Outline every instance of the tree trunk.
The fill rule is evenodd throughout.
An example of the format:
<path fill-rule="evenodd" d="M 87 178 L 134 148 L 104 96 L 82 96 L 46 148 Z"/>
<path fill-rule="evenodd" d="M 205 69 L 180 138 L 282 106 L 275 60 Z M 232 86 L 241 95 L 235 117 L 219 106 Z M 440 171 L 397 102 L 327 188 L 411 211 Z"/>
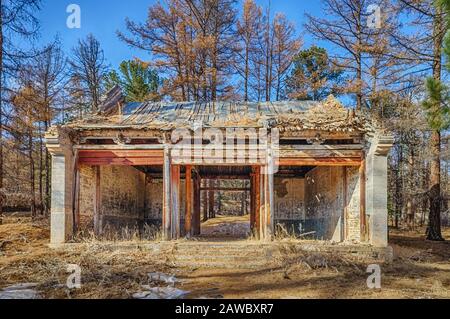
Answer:
<path fill-rule="evenodd" d="M 41 127 L 42 122 L 39 122 L 39 203 L 38 210 L 40 215 L 43 215 L 43 197 L 44 199 L 43 192 L 43 152 L 43 133 Z"/>
<path fill-rule="evenodd" d="M 32 218 L 36 217 L 36 208 L 35 187 L 35 168 L 33 158 L 33 135 L 32 137 L 33 132 L 29 131 L 28 143 L 29 151 L 28 155 L 29 159 L 30 169 L 29 168 L 30 188 L 31 201 L 30 204 L 31 210 L 31 214 Z"/>
<path fill-rule="evenodd" d="M 414 228 L 415 211 L 414 198 L 413 190 L 415 190 L 414 179 L 415 166 L 414 153 L 413 149 L 411 149 L 409 153 L 409 158 L 408 162 L 409 168 L 409 194 L 407 194 L 407 223 L 409 228 L 412 229 Z M 412 144 L 410 147 L 413 148 Z"/>
<path fill-rule="evenodd" d="M 357 94 L 356 98 L 357 106 L 356 106 L 359 111 L 362 109 L 362 103 L 363 99 L 362 90 L 362 56 L 361 52 L 362 46 L 362 27 L 361 23 L 362 23 L 361 19 L 362 15 L 362 10 L 360 1 L 357 1 L 358 6 L 357 17 L 358 15 L 357 32 L 357 40 L 356 57 L 357 69 L 356 73 L 357 87 Z"/>
<path fill-rule="evenodd" d="M 3 4 L 1 0 L 0 1 L 0 225 L 2 224 L 3 218 L 3 200 L 4 196 L 3 191 L 3 136 L 3 103 L 2 99 L 3 89 L 3 18 L 2 20 L 3 14 L 3 10 L 2 12 Z"/>
<path fill-rule="evenodd" d="M 440 214 L 441 206 L 440 165 L 441 141 L 441 134 L 439 130 L 433 130 L 431 137 L 431 151 L 432 155 L 430 171 L 430 183 L 429 187 L 430 206 L 428 226 L 426 232 L 426 236 L 427 240 L 439 241 L 443 240 L 441 232 Z M 442 11 L 437 7 L 433 28 L 434 44 L 433 78 L 439 82 L 441 79 L 441 69 L 443 34 L 444 21 L 442 15 L 438 13 Z"/>
<path fill-rule="evenodd" d="M 430 206 L 428 226 L 426 232 L 426 236 L 427 240 L 439 241 L 443 240 L 441 233 L 440 214 L 441 203 L 440 184 L 440 144 L 441 136 L 439 131 L 433 131 L 431 138 L 432 156 L 430 172 L 430 187 L 429 191 L 430 201 Z"/>

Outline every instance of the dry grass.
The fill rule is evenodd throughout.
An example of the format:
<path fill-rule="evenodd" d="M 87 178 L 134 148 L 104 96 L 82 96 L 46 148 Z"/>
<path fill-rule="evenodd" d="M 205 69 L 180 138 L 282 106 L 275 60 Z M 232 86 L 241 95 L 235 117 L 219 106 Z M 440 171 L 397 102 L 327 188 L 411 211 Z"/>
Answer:
<path fill-rule="evenodd" d="M 148 284 L 147 273 L 157 271 L 174 274 L 181 280 L 180 289 L 191 291 L 189 298 L 205 297 L 222 298 L 450 298 L 450 242 L 437 243 L 424 241 L 422 230 L 415 232 L 402 232 L 392 231 L 390 240 L 395 252 L 394 263 L 382 265 L 382 290 L 369 290 L 366 285 L 366 269 L 368 262 L 361 259 L 340 256 L 330 253 L 304 252 L 287 245 L 277 268 L 248 270 L 240 269 L 176 269 L 169 267 L 166 260 L 158 260 L 147 250 L 143 250 L 137 245 L 124 249 L 111 249 L 111 246 L 95 239 L 87 240 L 71 249 L 55 250 L 48 248 L 49 228 L 46 220 L 32 222 L 27 218 L 6 219 L 4 224 L 0 226 L 0 288 L 17 283 L 35 282 L 39 284 L 38 289 L 45 298 L 130 298 L 132 294 L 140 290 L 141 284 Z M 68 290 L 65 286 L 67 275 L 66 270 L 68 264 L 79 264 L 82 269 L 82 290 Z M 450 239 L 450 229 L 445 229 L 444 236 Z"/>
<path fill-rule="evenodd" d="M 48 248 L 49 228 L 45 221 L 32 222 L 27 220 L 14 223 L 7 221 L 0 228 L 0 288 L 17 283 L 39 283 L 38 290 L 43 292 L 43 297 L 50 298 L 128 298 L 139 289 L 141 284 L 147 284 L 147 272 L 162 271 L 167 269 L 163 261 L 154 260 L 149 254 L 139 249 L 117 250 L 111 251 L 110 246 L 98 241 L 85 241 L 82 245 L 61 251 Z M 80 266 L 82 270 L 82 289 L 69 291 L 65 288 L 68 275 L 66 267 L 70 264 L 75 264 Z"/>

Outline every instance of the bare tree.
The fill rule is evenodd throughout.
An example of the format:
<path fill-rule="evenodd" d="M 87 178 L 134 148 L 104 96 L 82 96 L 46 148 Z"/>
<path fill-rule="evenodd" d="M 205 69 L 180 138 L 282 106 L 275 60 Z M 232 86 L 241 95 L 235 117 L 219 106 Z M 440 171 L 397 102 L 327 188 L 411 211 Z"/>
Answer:
<path fill-rule="evenodd" d="M 244 83 L 244 100 L 249 101 L 249 94 L 251 78 L 257 76 L 252 73 L 252 64 L 256 59 L 257 47 L 259 34 L 262 30 L 262 8 L 256 5 L 256 3 L 252 0 L 246 0 L 244 3 L 242 15 L 240 19 L 237 23 L 237 34 L 240 38 L 241 46 L 238 54 L 239 58 L 236 64 L 236 70 L 243 79 Z"/>
<path fill-rule="evenodd" d="M 286 16 L 282 14 L 277 14 L 273 22 L 273 30 L 274 44 L 273 57 L 274 77 L 275 81 L 274 86 L 276 94 L 276 100 L 279 101 L 282 97 L 285 82 L 285 78 L 293 63 L 293 57 L 299 52 L 301 45 L 301 40 L 295 36 L 295 28 L 293 24 L 287 20 Z"/>
<path fill-rule="evenodd" d="M 61 49 L 59 41 L 55 42 L 44 47 L 41 53 L 37 55 L 32 59 L 31 66 L 31 75 L 35 93 L 38 98 L 36 108 L 40 109 L 40 122 L 38 126 L 38 135 L 39 145 L 38 149 L 39 159 L 39 209 L 43 209 L 43 212 L 48 213 L 50 206 L 50 156 L 43 142 L 44 133 L 48 130 L 51 125 L 52 121 L 59 112 L 59 108 L 65 95 L 65 89 L 67 82 L 67 66 L 66 59 Z"/>
<path fill-rule="evenodd" d="M 14 74 L 21 61 L 29 57 L 29 53 L 18 45 L 17 41 L 12 40 L 17 37 L 21 37 L 27 39 L 31 39 L 37 34 L 39 25 L 36 17 L 36 13 L 40 8 L 40 0 L 0 0 L 0 223 L 2 222 L 4 191 L 3 191 L 4 169 L 3 152 L 4 142 L 5 114 L 7 101 L 9 80 Z"/>
<path fill-rule="evenodd" d="M 84 94 L 88 96 L 91 104 L 92 111 L 95 112 L 99 109 L 102 90 L 102 82 L 107 73 L 108 69 L 106 63 L 103 50 L 101 48 L 100 43 L 92 34 L 87 36 L 87 38 L 83 40 L 79 40 L 78 45 L 73 50 L 73 54 L 70 63 L 72 70 L 72 76 L 77 78 L 80 82 Z"/>
<path fill-rule="evenodd" d="M 326 18 L 315 17 L 311 15 L 307 14 L 308 21 L 305 25 L 306 30 L 318 38 L 330 42 L 336 46 L 336 54 L 332 56 L 333 60 L 337 62 L 339 67 L 344 69 L 347 73 L 353 76 L 353 81 L 347 90 L 356 95 L 356 101 L 357 109 L 362 109 L 364 94 L 364 89 L 367 85 L 364 78 L 364 53 L 368 54 L 374 49 L 369 40 L 384 32 L 383 28 L 370 27 L 367 22 L 369 18 L 368 8 L 369 4 L 377 4 L 381 7 L 386 8 L 382 4 L 383 0 L 378 1 L 366 0 L 322 0 L 323 6 L 323 14 Z"/>

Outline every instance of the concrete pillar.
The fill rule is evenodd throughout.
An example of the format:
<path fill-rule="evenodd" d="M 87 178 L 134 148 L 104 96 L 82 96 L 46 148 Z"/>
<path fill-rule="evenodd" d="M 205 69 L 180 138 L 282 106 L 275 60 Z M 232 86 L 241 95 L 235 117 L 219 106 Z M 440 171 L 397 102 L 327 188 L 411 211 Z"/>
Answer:
<path fill-rule="evenodd" d="M 368 219 L 369 229 L 369 240 L 372 245 L 379 247 L 386 247 L 388 244 L 388 221 L 387 198 L 387 156 L 393 143 L 392 137 L 388 136 L 381 136 L 370 139 L 371 145 L 366 157 L 366 214 Z"/>
<path fill-rule="evenodd" d="M 65 134 L 56 130 L 47 133 L 45 137 L 46 141 L 46 145 L 52 157 L 51 178 L 51 215 L 50 219 L 51 225 L 50 242 L 53 246 L 65 243 L 73 233 L 73 205 L 72 196 L 73 180 L 75 168 L 73 161 L 72 149 L 72 144 Z"/>

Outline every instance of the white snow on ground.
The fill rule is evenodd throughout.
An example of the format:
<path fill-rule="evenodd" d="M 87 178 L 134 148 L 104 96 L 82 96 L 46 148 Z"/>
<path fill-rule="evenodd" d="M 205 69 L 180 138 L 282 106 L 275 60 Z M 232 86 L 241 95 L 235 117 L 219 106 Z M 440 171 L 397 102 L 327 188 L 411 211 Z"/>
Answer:
<path fill-rule="evenodd" d="M 38 284 L 32 283 L 21 283 L 23 284 L 19 284 L 7 287 L 1 290 L 0 291 L 0 299 L 40 299 L 39 293 L 34 289 L 37 285 Z"/>

